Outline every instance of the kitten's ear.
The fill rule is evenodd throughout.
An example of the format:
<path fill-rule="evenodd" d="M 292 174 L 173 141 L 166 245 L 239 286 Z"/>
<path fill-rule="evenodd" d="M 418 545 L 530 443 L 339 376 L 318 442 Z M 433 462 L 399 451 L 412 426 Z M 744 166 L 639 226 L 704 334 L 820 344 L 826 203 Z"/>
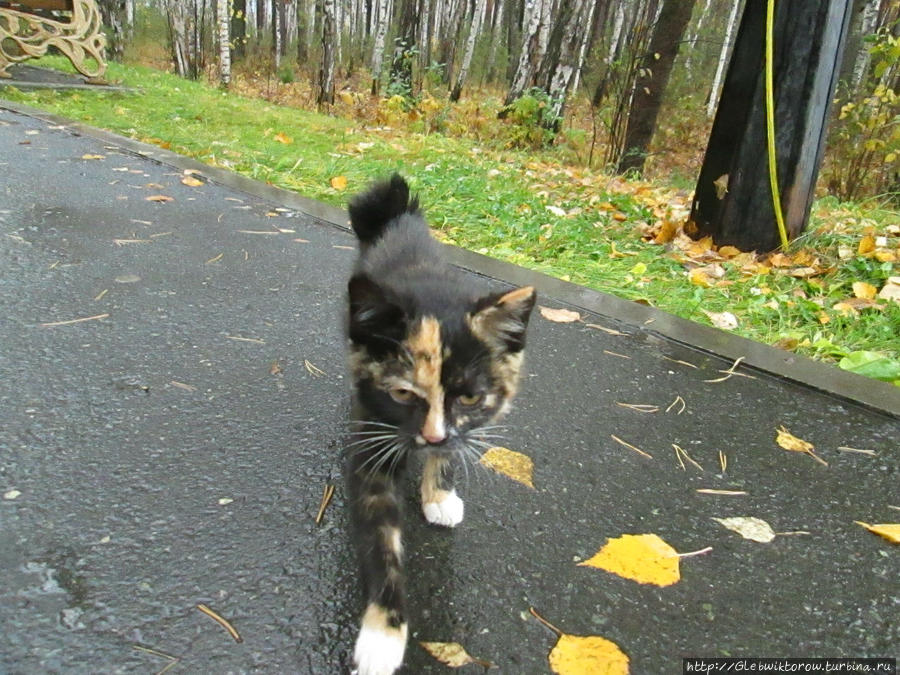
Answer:
<path fill-rule="evenodd" d="M 349 337 L 353 342 L 382 350 L 386 350 L 400 342 L 406 330 L 406 322 L 404 310 L 393 301 L 387 292 L 366 274 L 360 273 L 352 277 L 348 285 L 349 313 Z"/>
<path fill-rule="evenodd" d="M 492 294 L 484 297 L 477 301 L 475 308 L 469 316 L 469 324 L 474 334 L 480 339 L 492 346 L 499 346 L 512 353 L 521 351 L 525 345 L 525 333 L 528 321 L 536 300 L 536 293 L 534 287 L 526 286 L 512 291 Z"/>

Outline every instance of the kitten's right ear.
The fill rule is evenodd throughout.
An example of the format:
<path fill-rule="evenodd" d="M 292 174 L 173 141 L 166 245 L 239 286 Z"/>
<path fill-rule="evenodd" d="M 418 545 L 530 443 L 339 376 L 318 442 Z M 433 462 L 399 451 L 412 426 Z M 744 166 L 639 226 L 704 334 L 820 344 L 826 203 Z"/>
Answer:
<path fill-rule="evenodd" d="M 364 345 L 379 351 L 385 351 L 398 344 L 405 333 L 406 323 L 404 310 L 395 303 L 387 292 L 366 274 L 360 273 L 352 277 L 348 285 L 349 311 L 349 337 L 354 343 Z"/>

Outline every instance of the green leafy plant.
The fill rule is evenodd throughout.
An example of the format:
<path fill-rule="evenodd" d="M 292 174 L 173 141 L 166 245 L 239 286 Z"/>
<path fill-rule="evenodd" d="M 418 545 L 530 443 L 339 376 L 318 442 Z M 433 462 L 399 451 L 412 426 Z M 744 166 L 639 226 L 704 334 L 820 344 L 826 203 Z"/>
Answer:
<path fill-rule="evenodd" d="M 534 87 L 504 108 L 504 116 L 510 124 L 510 130 L 509 139 L 511 147 L 529 147 L 537 149 L 551 144 L 556 137 L 559 126 L 562 120 L 554 111 L 559 108 L 553 105 L 554 101 L 549 94 L 538 87 Z"/>
<path fill-rule="evenodd" d="M 866 84 L 867 94 L 861 97 L 857 92 L 856 100 L 849 100 L 854 93 L 847 88 L 838 100 L 841 108 L 832 133 L 831 158 L 827 171 L 827 179 L 829 190 L 842 199 L 848 200 L 859 199 L 868 194 L 890 194 L 895 202 L 900 203 L 900 95 L 895 89 L 900 69 L 900 37 L 894 36 L 890 30 L 884 29 L 869 37 L 870 45 L 869 49 L 873 62 L 871 76 Z"/>

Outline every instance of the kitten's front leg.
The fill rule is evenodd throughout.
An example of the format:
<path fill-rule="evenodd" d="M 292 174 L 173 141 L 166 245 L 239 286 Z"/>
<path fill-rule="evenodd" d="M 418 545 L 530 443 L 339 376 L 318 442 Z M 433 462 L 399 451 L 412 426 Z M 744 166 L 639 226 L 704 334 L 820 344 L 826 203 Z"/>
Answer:
<path fill-rule="evenodd" d="M 449 457 L 443 454 L 431 453 L 426 457 L 421 484 L 421 495 L 423 514 L 429 523 L 450 527 L 455 527 L 463 520 L 464 512 L 464 504 L 462 500 L 457 494 L 453 484 L 453 467 Z"/>
<path fill-rule="evenodd" d="M 405 583 L 402 566 L 401 509 L 392 474 L 379 471 L 361 474 L 353 471 L 351 475 L 351 489 L 359 555 L 367 606 L 362 619 L 353 657 L 357 675 L 390 675 L 402 665 L 408 632 L 405 601 Z"/>

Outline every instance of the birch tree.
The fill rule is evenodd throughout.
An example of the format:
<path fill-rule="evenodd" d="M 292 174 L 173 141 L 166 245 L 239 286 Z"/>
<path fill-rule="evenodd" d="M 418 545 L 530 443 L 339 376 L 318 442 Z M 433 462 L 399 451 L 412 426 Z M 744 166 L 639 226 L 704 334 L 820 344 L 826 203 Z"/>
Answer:
<path fill-rule="evenodd" d="M 476 42 L 481 33 L 481 29 L 486 8 L 486 0 L 476 0 L 473 11 L 473 17 L 465 45 L 461 66 L 457 74 L 455 83 L 450 93 L 450 101 L 454 102 L 458 101 L 461 95 L 462 88 L 468 76 L 469 69 L 471 64 Z"/>
<path fill-rule="evenodd" d="M 689 78 L 691 75 L 691 66 L 697 43 L 705 19 L 709 13 L 709 10 L 712 0 L 705 0 L 704 5 L 699 15 L 691 35 L 688 39 L 689 51 L 685 61 L 685 67 Z"/>
<path fill-rule="evenodd" d="M 490 45 L 488 55 L 488 60 L 485 70 L 485 78 L 489 81 L 494 81 L 496 74 L 496 66 L 497 54 L 501 45 L 501 36 L 503 32 L 504 14 L 508 4 L 507 0 L 497 0 L 493 5 L 493 9 Z"/>
<path fill-rule="evenodd" d="M 708 118 L 712 118 L 714 115 L 719 96 L 719 92 L 733 42 L 735 29 L 737 25 L 737 21 L 739 10 L 743 3 L 743 0 L 732 0 L 732 6 L 726 27 L 726 31 L 722 44 L 715 74 L 708 99 L 706 113 Z"/>
<path fill-rule="evenodd" d="M 523 34 L 518 63 L 509 89 L 503 104 L 508 105 L 522 96 L 528 87 L 533 85 L 535 74 L 547 50 L 547 43 L 549 38 L 548 23 L 551 12 L 552 0 L 525 0 L 523 23 Z"/>
<path fill-rule="evenodd" d="M 197 79 L 204 68 L 202 47 L 206 20 L 206 0 L 163 0 L 168 23 L 170 49 L 177 74 L 182 77 Z"/>
<path fill-rule="evenodd" d="M 375 35 L 371 61 L 371 68 L 372 78 L 371 93 L 374 97 L 379 93 L 382 71 L 385 46 L 385 39 L 390 18 L 389 14 L 390 0 L 376 0 L 373 6 L 373 12 L 375 15 Z"/>
<path fill-rule="evenodd" d="M 217 22 L 217 32 L 219 55 L 219 66 L 220 82 L 223 87 L 229 87 L 231 76 L 231 57 L 230 34 L 230 5 L 229 0 L 216 0 Z"/>
<path fill-rule="evenodd" d="M 336 26 L 335 5 L 335 0 L 323 0 L 322 7 L 322 59 L 319 77 L 319 84 L 317 102 L 320 106 L 324 104 L 332 105 L 334 101 L 335 88 L 334 81 L 336 40 L 335 39 Z"/>
<path fill-rule="evenodd" d="M 561 5 L 548 41 L 546 50 L 537 74 L 537 83 L 549 96 L 551 100 L 549 114 L 544 117 L 557 131 L 569 93 L 583 64 L 583 59 L 593 22 L 595 0 L 570 0 Z"/>
<path fill-rule="evenodd" d="M 107 30 L 107 51 L 113 59 L 121 59 L 124 53 L 124 47 L 129 30 L 127 20 L 127 5 L 125 0 L 98 0 L 97 5 L 101 15 L 103 23 Z"/>

